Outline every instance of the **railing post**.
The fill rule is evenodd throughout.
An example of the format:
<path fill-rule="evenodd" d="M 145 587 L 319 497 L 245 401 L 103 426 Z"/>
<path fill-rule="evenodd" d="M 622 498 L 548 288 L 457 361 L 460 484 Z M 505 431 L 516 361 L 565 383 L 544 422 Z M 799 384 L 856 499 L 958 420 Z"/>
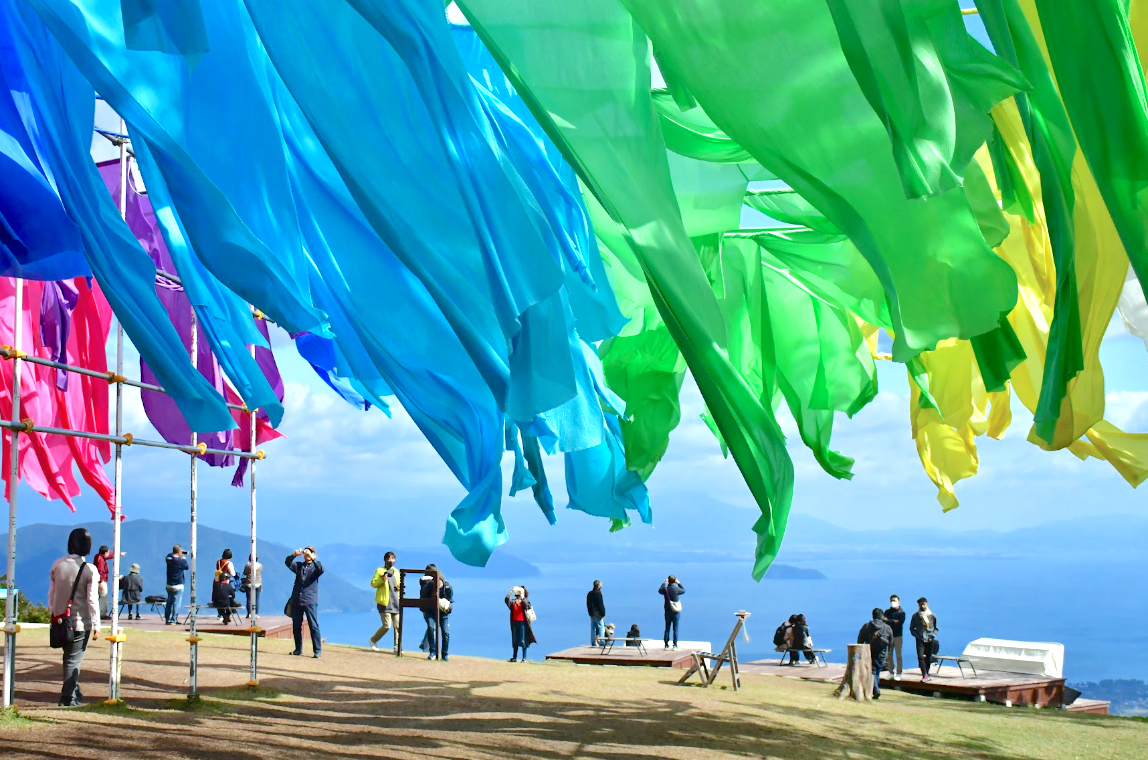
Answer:
<path fill-rule="evenodd" d="M 8 452 L 10 457 L 8 490 L 9 514 L 6 578 L 4 674 L 2 700 L 2 708 L 10 708 L 14 705 L 16 633 L 19 629 L 16 624 L 17 602 L 15 597 L 16 581 L 16 540 L 18 496 L 19 434 L 17 427 L 12 427 Z M 21 342 L 23 301 L 23 281 L 17 277 L 15 281 L 12 368 L 12 422 L 14 426 L 20 425 L 20 371 L 19 348 Z"/>

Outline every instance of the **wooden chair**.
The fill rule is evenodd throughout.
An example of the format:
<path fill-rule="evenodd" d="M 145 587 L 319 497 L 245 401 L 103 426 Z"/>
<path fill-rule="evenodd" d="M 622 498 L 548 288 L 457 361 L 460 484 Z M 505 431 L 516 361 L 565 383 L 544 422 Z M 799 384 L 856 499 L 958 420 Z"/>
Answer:
<path fill-rule="evenodd" d="M 692 652 L 693 664 L 677 683 L 681 685 L 686 683 L 691 676 L 698 672 L 704 687 L 711 685 L 716 679 L 723 664 L 728 663 L 735 692 L 740 686 L 740 675 L 736 650 L 736 638 L 744 629 L 745 621 L 751 614 L 746 612 L 736 613 L 737 620 L 731 634 L 721 652 L 717 654 L 706 652 Z"/>

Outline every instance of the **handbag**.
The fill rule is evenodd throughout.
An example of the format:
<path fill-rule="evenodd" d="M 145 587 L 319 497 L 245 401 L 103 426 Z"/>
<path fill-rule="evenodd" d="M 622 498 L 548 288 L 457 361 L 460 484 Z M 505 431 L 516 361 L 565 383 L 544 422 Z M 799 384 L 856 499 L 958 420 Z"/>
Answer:
<path fill-rule="evenodd" d="M 76 591 L 84 570 L 88 564 L 82 561 L 76 576 L 65 611 L 60 615 L 51 617 L 49 632 L 50 647 L 56 649 L 62 648 L 75 640 L 75 627 L 71 615 Z"/>
<path fill-rule="evenodd" d="M 940 648 L 938 639 L 933 639 L 930 643 L 930 653 L 933 657 L 939 654 Z"/>
<path fill-rule="evenodd" d="M 537 616 L 533 608 L 530 607 L 525 610 L 525 618 L 527 622 L 531 623 L 536 622 Z"/>
<path fill-rule="evenodd" d="M 682 605 L 680 601 L 674 600 L 668 600 L 668 596 L 667 598 L 670 610 L 676 613 L 680 613 L 682 610 Z"/>
<path fill-rule="evenodd" d="M 293 618 L 294 606 L 294 598 L 289 598 L 284 607 L 283 613 L 285 617 Z"/>

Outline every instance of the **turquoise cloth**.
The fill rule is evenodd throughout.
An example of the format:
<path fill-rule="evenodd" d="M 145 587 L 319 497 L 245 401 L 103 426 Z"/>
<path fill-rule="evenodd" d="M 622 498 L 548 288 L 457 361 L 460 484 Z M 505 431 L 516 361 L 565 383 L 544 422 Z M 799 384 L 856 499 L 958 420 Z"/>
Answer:
<path fill-rule="evenodd" d="M 302 243 L 291 200 L 281 136 L 270 101 L 269 89 L 261 68 L 252 64 L 264 54 L 245 11 L 235 2 L 212 3 L 205 18 L 212 50 L 195 61 L 162 52 L 127 49 L 119 0 L 31 0 L 27 4 L 34 8 L 91 84 L 128 124 L 135 139 L 146 141 L 167 186 L 194 253 L 222 284 L 290 330 L 325 334 L 324 317 L 310 302 Z"/>

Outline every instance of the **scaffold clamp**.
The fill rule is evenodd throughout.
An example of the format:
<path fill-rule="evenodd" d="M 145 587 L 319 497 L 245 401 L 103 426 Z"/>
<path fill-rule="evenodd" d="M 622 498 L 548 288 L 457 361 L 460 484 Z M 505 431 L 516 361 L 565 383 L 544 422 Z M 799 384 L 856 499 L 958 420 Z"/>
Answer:
<path fill-rule="evenodd" d="M 0 626 L 0 631 L 6 634 L 13 635 L 18 634 L 21 630 L 21 626 L 17 623 L 12 623 L 14 624 Z"/>
<path fill-rule="evenodd" d="M 34 432 L 33 428 L 35 427 L 34 421 L 30 418 L 25 418 L 20 421 L 23 426 L 23 432 L 30 434 L 30 433 Z"/>
<path fill-rule="evenodd" d="M 204 456 L 207 450 L 207 446 L 205 442 L 201 442 L 197 444 L 196 449 L 200 456 Z"/>
<path fill-rule="evenodd" d="M 264 460 L 265 458 L 265 454 L 263 450 L 257 450 L 255 453 L 255 458 L 259 460 Z"/>
<path fill-rule="evenodd" d="M 131 446 L 134 440 L 133 434 L 129 432 L 125 432 L 122 436 L 124 439 L 124 445 Z"/>
<path fill-rule="evenodd" d="M 0 346 L 0 350 L 5 351 L 4 359 L 14 359 L 26 357 L 26 353 L 18 350 L 9 345 L 5 344 Z"/>
<path fill-rule="evenodd" d="M 123 383 L 127 381 L 126 377 L 120 374 L 114 373 L 108 373 L 107 380 L 109 384 L 119 383 Z"/>

